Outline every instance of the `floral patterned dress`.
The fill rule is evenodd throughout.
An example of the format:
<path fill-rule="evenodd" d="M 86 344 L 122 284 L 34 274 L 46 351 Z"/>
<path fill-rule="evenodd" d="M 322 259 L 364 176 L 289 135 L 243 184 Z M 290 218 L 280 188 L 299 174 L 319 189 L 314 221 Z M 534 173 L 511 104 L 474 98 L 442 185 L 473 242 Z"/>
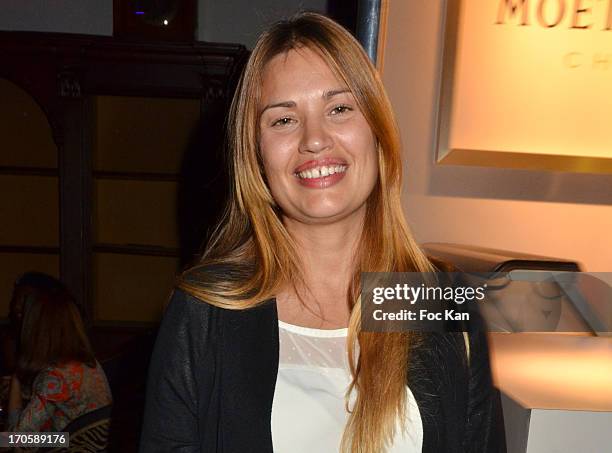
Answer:
<path fill-rule="evenodd" d="M 82 415 L 113 403 L 109 385 L 105 374 L 99 363 L 93 368 L 81 362 L 69 362 L 58 366 L 46 368 L 37 375 L 33 382 L 31 398 L 27 404 L 20 413 L 16 422 L 9 430 L 20 432 L 55 432 L 62 431 L 68 424 Z"/>

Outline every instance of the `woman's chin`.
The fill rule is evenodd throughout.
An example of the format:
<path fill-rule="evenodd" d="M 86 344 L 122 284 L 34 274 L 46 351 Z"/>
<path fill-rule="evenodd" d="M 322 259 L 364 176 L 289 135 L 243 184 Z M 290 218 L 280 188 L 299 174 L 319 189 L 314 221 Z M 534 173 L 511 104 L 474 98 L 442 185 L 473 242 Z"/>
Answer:
<path fill-rule="evenodd" d="M 300 214 L 295 216 L 295 219 L 300 221 L 300 223 L 326 225 L 343 221 L 356 215 L 359 210 L 351 206 L 329 206 L 325 207 L 318 207 L 314 209 L 303 210 Z"/>

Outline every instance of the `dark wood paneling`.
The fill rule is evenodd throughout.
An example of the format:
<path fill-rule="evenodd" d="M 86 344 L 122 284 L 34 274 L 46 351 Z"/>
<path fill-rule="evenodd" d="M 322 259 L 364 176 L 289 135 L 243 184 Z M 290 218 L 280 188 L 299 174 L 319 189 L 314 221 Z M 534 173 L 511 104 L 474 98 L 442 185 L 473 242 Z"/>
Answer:
<path fill-rule="evenodd" d="M 193 146 L 192 155 L 199 156 L 195 161 L 212 174 L 209 178 L 222 186 L 226 181 L 216 176 L 224 174 L 220 153 L 217 149 L 222 133 L 224 116 L 239 75 L 248 55 L 246 49 L 240 45 L 194 42 L 178 43 L 131 41 L 107 37 L 67 34 L 2 31 L 0 35 L 0 77 L 8 79 L 29 93 L 47 115 L 59 154 L 59 171 L 51 173 L 48 169 L 2 168 L 0 173 L 53 176 L 60 174 L 60 241 L 61 277 L 78 299 L 90 321 L 93 311 L 91 289 L 92 282 L 91 255 L 93 251 L 161 256 L 181 256 L 185 261 L 194 255 L 202 232 L 209 229 L 224 204 L 224 200 L 212 200 L 211 195 L 222 197 L 226 190 L 215 187 L 216 193 L 201 185 L 202 174 L 193 168 L 194 158 L 186 158 L 185 170 L 179 176 L 154 174 L 102 173 L 92 174 L 93 120 L 92 97 L 100 95 L 187 98 L 200 100 L 202 130 Z M 119 179 L 180 180 L 183 209 L 179 211 L 182 239 L 181 250 L 174 250 L 106 245 L 93 245 L 91 236 L 92 177 Z M 211 204 L 194 214 L 193 206 L 205 197 Z"/>
<path fill-rule="evenodd" d="M 94 178 L 98 179 L 117 180 L 128 180 L 151 181 L 178 181 L 181 176 L 177 174 L 155 173 L 132 172 L 128 172 L 94 171 L 93 174 Z M 0 167 L 0 173 L 2 170 Z"/>
<path fill-rule="evenodd" d="M 4 245 L 0 245 L 0 253 L 13 253 L 36 254 L 44 254 L 55 255 L 61 252 L 59 247 L 37 246 L 20 246 Z"/>
<path fill-rule="evenodd" d="M 53 120 L 53 107 L 57 107 L 59 97 L 72 97 L 76 95 L 99 94 L 134 96 L 184 97 L 211 100 L 228 97 L 248 54 L 245 48 L 239 45 L 195 42 L 187 43 L 147 42 L 136 42 L 98 36 L 26 32 L 5 32 L 0 32 L 0 77 L 8 78 L 31 94 Z"/>
<path fill-rule="evenodd" d="M 178 257 L 180 254 L 180 249 L 169 248 L 165 247 L 148 245 L 127 245 L 105 244 L 95 244 L 93 247 L 93 251 L 99 253 L 112 253 L 124 255 L 156 256 L 163 257 Z"/>
<path fill-rule="evenodd" d="M 33 167 L 22 167 L 4 166 L 0 166 L 0 175 L 23 176 L 38 176 L 59 177 L 59 172 L 56 168 Z"/>

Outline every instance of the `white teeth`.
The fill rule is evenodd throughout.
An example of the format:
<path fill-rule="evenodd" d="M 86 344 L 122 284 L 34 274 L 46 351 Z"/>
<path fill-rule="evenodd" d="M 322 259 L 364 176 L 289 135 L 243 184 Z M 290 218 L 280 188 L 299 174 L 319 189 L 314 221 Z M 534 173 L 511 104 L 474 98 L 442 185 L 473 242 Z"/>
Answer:
<path fill-rule="evenodd" d="M 335 166 L 324 166 L 311 169 L 307 170 L 297 173 L 298 176 L 303 179 L 309 179 L 323 177 L 335 174 L 336 173 L 341 173 L 346 171 L 347 166 L 343 165 L 337 165 Z"/>

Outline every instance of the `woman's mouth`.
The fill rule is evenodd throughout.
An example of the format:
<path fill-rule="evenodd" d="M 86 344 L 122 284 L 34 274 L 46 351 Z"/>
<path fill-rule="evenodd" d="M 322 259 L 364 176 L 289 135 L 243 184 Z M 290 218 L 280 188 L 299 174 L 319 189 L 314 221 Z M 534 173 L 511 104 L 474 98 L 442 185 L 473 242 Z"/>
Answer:
<path fill-rule="evenodd" d="M 294 173 L 301 185 L 312 188 L 327 188 L 337 183 L 344 177 L 348 167 L 346 164 L 336 164 L 334 165 L 322 165 L 310 168 Z"/>
<path fill-rule="evenodd" d="M 346 165 L 337 165 L 333 166 L 322 166 L 302 171 L 297 173 L 297 176 L 302 179 L 314 179 L 331 175 L 338 173 L 342 173 L 346 171 L 347 167 Z"/>

